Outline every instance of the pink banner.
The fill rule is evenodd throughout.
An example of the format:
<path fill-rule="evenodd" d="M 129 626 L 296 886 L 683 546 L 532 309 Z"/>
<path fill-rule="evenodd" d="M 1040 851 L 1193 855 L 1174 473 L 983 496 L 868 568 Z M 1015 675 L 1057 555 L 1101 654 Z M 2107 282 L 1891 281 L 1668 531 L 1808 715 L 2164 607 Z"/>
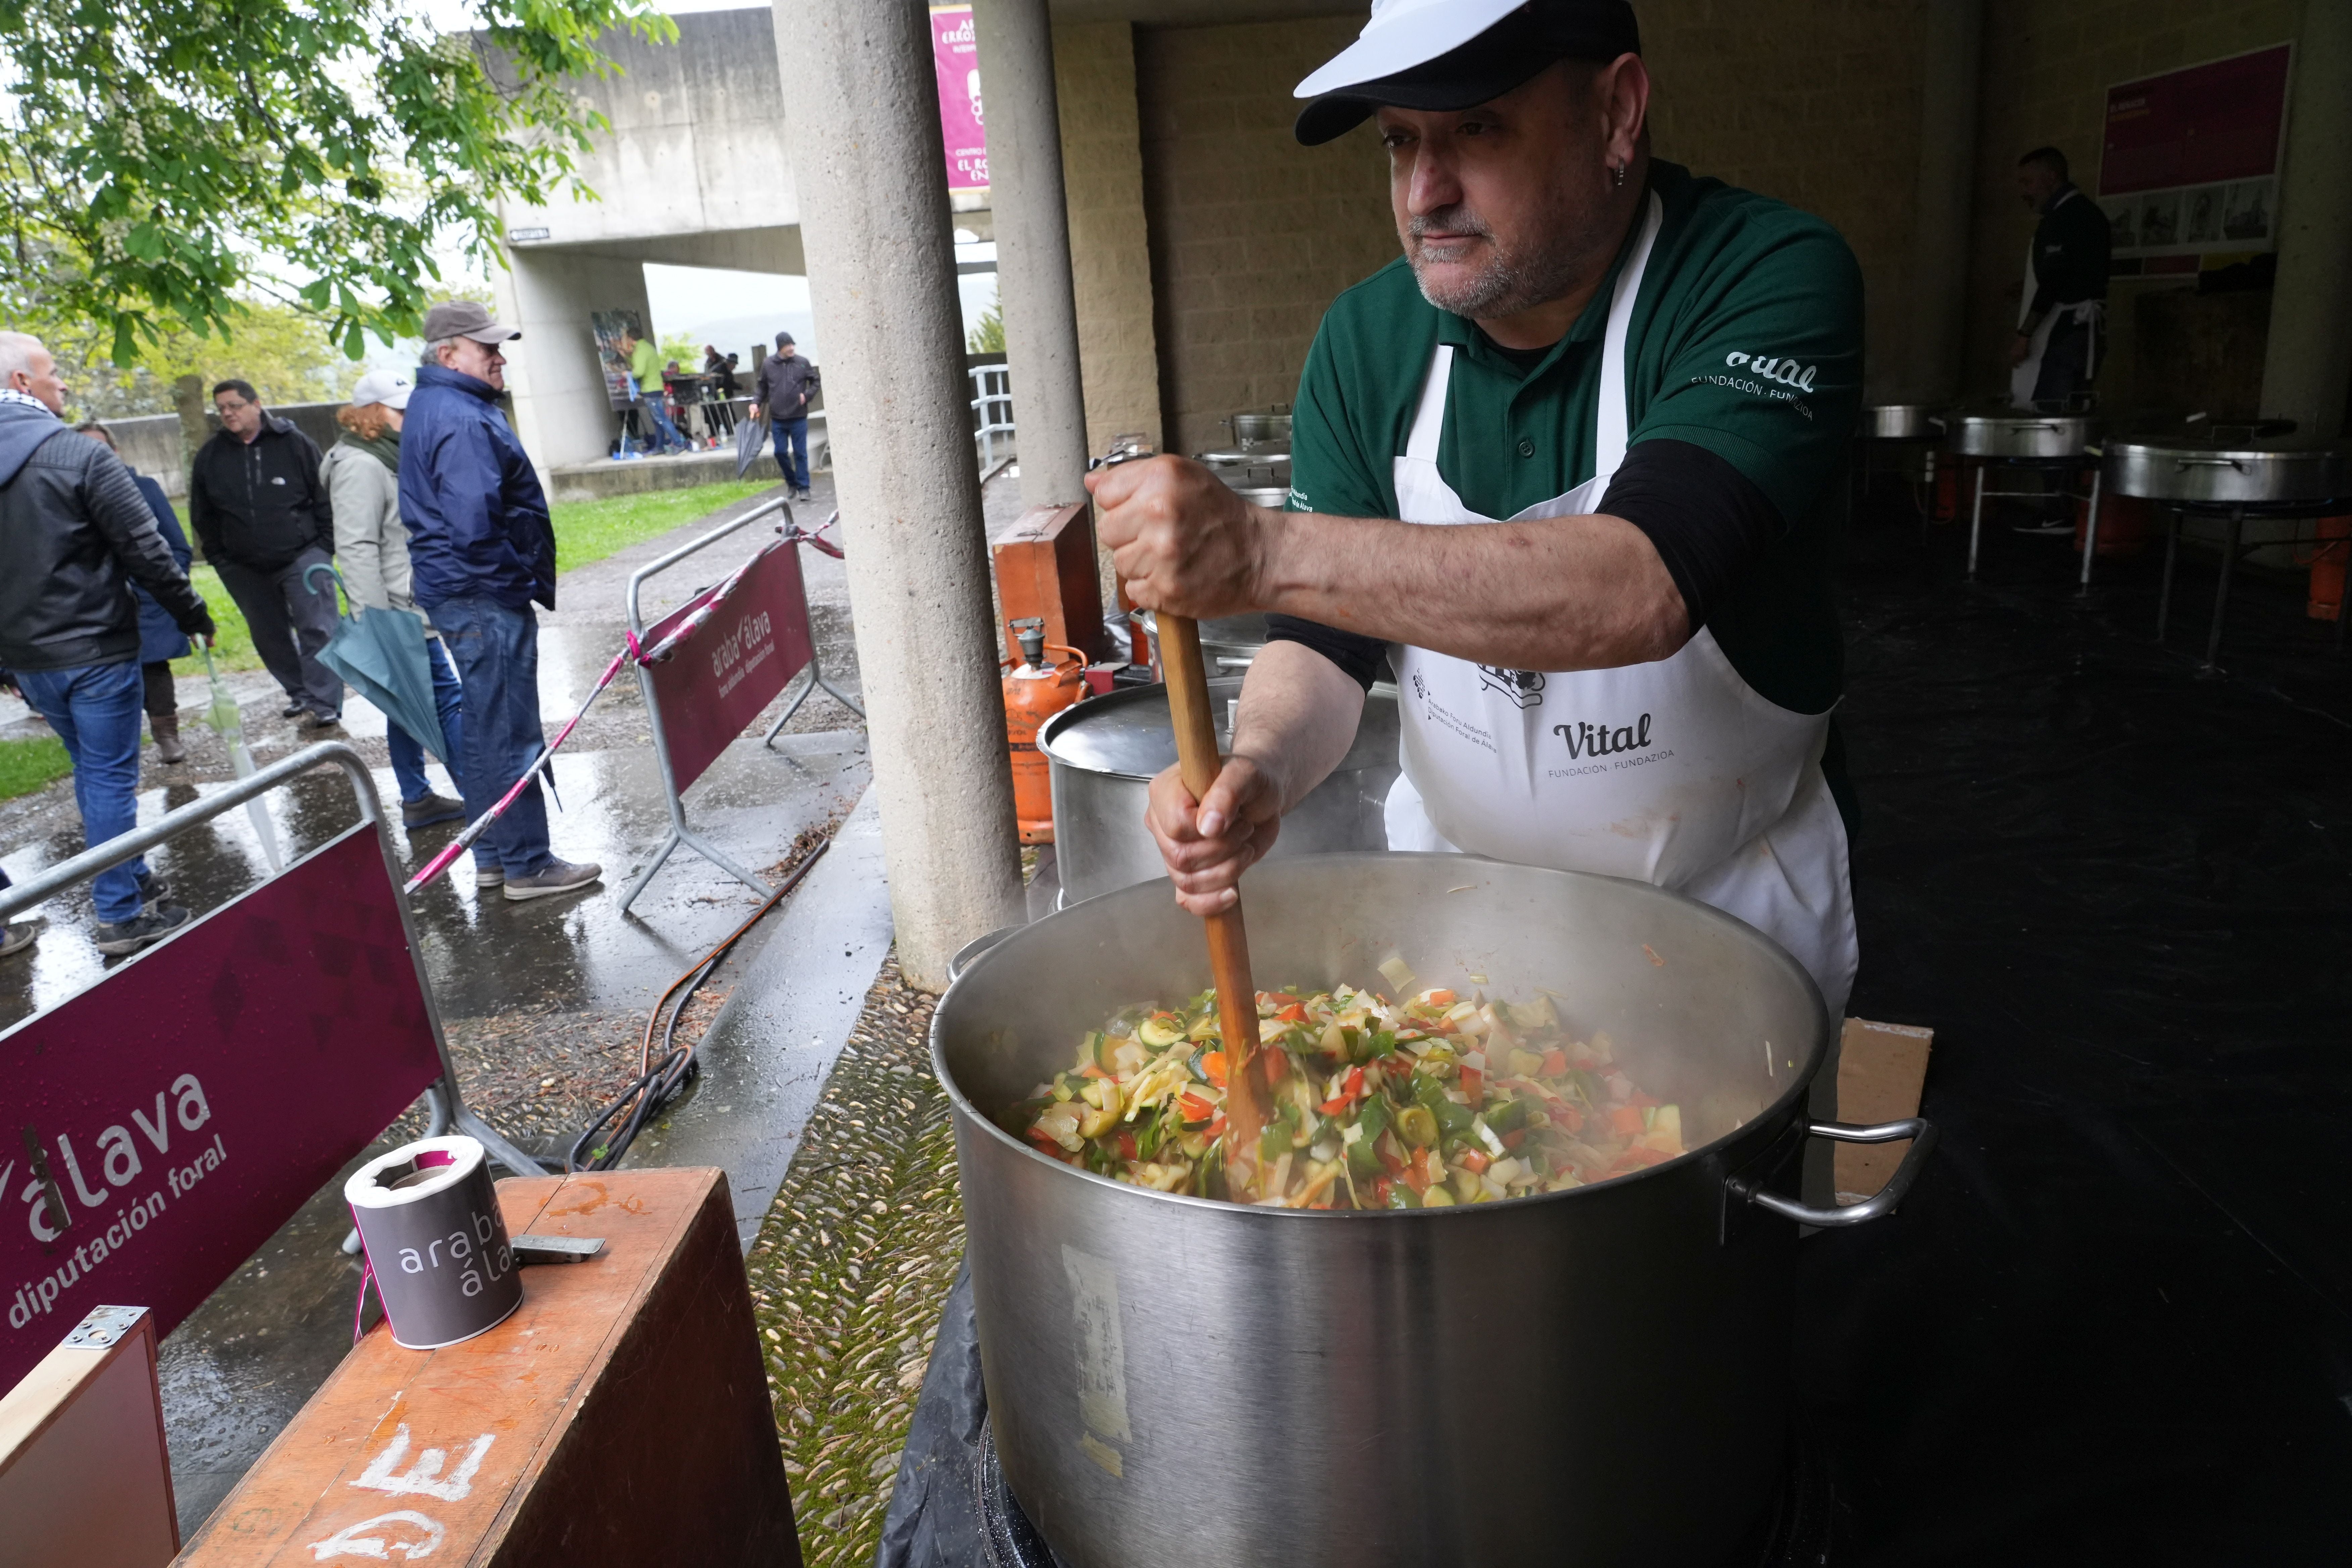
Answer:
<path fill-rule="evenodd" d="M 2292 58 L 2292 46 L 2279 46 L 2109 88 L 2098 192 L 2105 195 L 2258 178 L 2277 173 Z"/>
<path fill-rule="evenodd" d="M 949 186 L 953 194 L 984 192 L 990 184 L 981 85 L 971 5 L 931 5 L 929 16 Z"/>
<path fill-rule="evenodd" d="M 112 972 L 91 988 L 0 1036 L 0 1068 L 11 1103 L 0 1152 L 0 1295 L 8 1306 L 0 1347 L 0 1392 L 11 1386 L 96 1304 L 146 1305 L 166 1332 L 182 1321 L 351 1158 L 392 1123 L 441 1072 L 420 984 L 374 827 L 362 823 L 243 897 Z"/>
<path fill-rule="evenodd" d="M 778 540 L 758 556 L 712 616 L 658 662 L 646 667 L 653 686 L 674 786 L 682 795 L 814 658 L 814 646 L 797 546 Z M 709 598 L 707 590 L 650 628 L 639 640 L 652 647 Z"/>

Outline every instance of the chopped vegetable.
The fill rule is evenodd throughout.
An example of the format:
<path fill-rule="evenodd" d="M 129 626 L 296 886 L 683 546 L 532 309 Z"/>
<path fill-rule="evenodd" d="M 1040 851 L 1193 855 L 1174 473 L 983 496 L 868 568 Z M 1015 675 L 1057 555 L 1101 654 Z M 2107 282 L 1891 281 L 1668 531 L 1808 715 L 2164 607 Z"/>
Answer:
<path fill-rule="evenodd" d="M 1681 1110 L 1638 1090 L 1605 1036 L 1570 1039 L 1549 996 L 1519 1005 L 1439 987 L 1420 990 L 1400 959 L 1381 967 L 1402 1002 L 1341 985 L 1330 993 L 1259 992 L 1257 1002 L 1265 1121 L 1256 1152 L 1267 1204 L 1306 1208 L 1408 1208 L 1489 1202 L 1578 1186 L 1643 1170 L 1685 1152 Z M 1080 1039 L 1074 1064 L 1005 1113 L 1004 1124 L 1045 1156 L 1153 1190 L 1223 1198 L 1226 1060 L 1213 992 L 1175 1005 L 1134 1006 Z"/>

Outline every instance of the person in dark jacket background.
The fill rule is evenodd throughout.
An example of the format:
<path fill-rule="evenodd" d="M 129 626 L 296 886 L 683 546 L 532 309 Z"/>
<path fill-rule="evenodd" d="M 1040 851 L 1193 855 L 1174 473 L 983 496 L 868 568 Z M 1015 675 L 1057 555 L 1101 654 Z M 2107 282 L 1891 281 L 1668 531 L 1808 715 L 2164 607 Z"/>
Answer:
<path fill-rule="evenodd" d="M 2101 207 L 2070 181 L 2067 160 L 2058 148 L 2043 146 L 2023 155 L 2017 169 L 2021 198 L 2040 216 L 2029 254 L 2020 319 L 2010 350 L 2012 402 L 2017 407 L 2063 412 L 2091 391 L 2100 354 L 2111 263 L 2112 226 Z"/>
<path fill-rule="evenodd" d="M 463 763 L 458 772 L 469 818 L 479 819 L 521 778 L 545 744 L 538 700 L 536 604 L 555 606 L 555 541 L 548 507 L 532 466 L 496 404 L 504 385 L 502 344 L 521 336 L 473 301 L 436 303 L 425 314 L 427 353 L 408 399 L 399 453 L 399 510 L 408 530 L 412 595 L 439 631 L 464 691 Z M 474 848 L 477 886 L 517 901 L 584 888 L 601 878 L 601 866 L 562 861 L 551 853 L 543 794 L 535 776 Z"/>
<path fill-rule="evenodd" d="M 794 339 L 788 331 L 779 331 L 775 336 L 776 353 L 767 358 L 761 367 L 755 387 L 755 400 L 770 416 L 775 459 L 793 500 L 806 500 L 811 484 L 807 448 L 808 416 L 813 397 L 820 389 L 822 379 L 815 364 L 797 353 Z"/>
<path fill-rule="evenodd" d="M 205 605 L 172 558 L 145 500 L 120 459 L 95 441 L 73 438 L 60 417 L 66 394 L 49 351 L 30 335 L 0 331 L 0 660 L 27 701 L 55 729 L 72 760 L 75 794 L 89 846 L 98 846 L 130 830 L 136 823 L 141 689 L 139 608 L 128 584 L 142 584 L 188 635 L 209 638 L 214 628 Z M 187 910 L 162 903 L 163 886 L 139 858 L 99 875 L 92 883 L 97 949 L 111 956 L 135 952 L 188 921 Z"/>
<path fill-rule="evenodd" d="M 303 728 L 321 729 L 340 722 L 343 683 L 314 657 L 333 634 L 338 612 L 332 594 L 310 594 L 303 577 L 309 566 L 329 561 L 333 546 L 330 501 L 320 476 L 320 453 L 291 422 L 267 414 L 251 384 L 233 378 L 215 384 L 212 395 L 223 428 L 199 447 L 190 468 L 190 521 L 206 557 L 247 619 L 256 652 L 289 698 L 283 717 L 309 714 Z"/>
<path fill-rule="evenodd" d="M 186 753 L 180 738 L 176 694 L 170 662 L 189 656 L 192 646 L 171 616 L 143 586 L 134 582 L 131 588 L 139 605 L 143 705 L 162 763 L 175 764 L 185 761 Z M 160 481 L 124 464 L 153 515 L 158 530 L 183 575 L 186 574 L 194 559 L 192 550 Z M 76 432 L 91 437 L 120 456 L 114 437 L 103 424 L 91 419 L 75 426 Z"/>

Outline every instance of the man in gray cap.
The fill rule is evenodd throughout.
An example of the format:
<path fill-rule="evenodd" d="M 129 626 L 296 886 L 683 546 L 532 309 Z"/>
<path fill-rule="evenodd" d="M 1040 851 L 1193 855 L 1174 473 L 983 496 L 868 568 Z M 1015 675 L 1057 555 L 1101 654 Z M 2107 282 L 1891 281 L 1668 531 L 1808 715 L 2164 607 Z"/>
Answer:
<path fill-rule="evenodd" d="M 1299 84 L 1298 140 L 1316 145 L 1372 118 L 1391 159 L 1392 207 L 1403 256 L 1333 302 L 1311 349 L 1296 398 L 1288 510 L 1254 509 L 1199 465 L 1166 457 L 1090 475 L 1103 538 L 1136 602 L 1198 618 L 1268 611 L 1272 641 L 1248 672 L 1229 761 L 1199 802 L 1171 772 L 1156 780 L 1148 818 L 1187 908 L 1212 912 L 1274 840 L 1281 816 L 1349 749 L 1373 674 L 1392 659 L 1401 689 L 1402 778 L 1387 802 L 1390 845 L 1638 878 L 1714 904 L 1764 930 L 1808 966 L 1833 1012 L 1843 1005 L 1856 967 L 1842 748 L 1829 717 L 1842 689 L 1842 642 L 1826 581 L 1861 374 L 1861 279 L 1847 246 L 1821 220 L 1651 157 L 1646 119 L 1651 85 L 1624 0 L 1381 0 L 1357 42 Z"/>
<path fill-rule="evenodd" d="M 438 632 L 460 678 L 466 711 L 458 780 L 470 819 L 489 810 L 536 760 L 545 742 L 538 700 L 535 602 L 552 610 L 555 604 L 555 543 L 548 506 L 531 465 L 496 403 L 504 389 L 504 344 L 521 336 L 472 300 L 434 304 L 423 324 L 428 351 L 406 405 L 399 457 L 399 510 L 410 533 L 411 593 Z M 574 890 L 598 880 L 601 866 L 563 862 L 551 852 L 543 792 L 534 777 L 474 849 L 477 885 L 514 901 Z"/>

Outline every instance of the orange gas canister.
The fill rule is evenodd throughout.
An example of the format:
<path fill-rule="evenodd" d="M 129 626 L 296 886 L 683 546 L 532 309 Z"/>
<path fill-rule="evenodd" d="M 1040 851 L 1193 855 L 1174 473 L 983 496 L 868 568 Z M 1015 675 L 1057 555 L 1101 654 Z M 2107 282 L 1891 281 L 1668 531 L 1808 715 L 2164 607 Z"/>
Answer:
<path fill-rule="evenodd" d="M 1043 618 L 1028 618 L 1009 622 L 1024 660 L 1002 679 L 1020 842 L 1043 845 L 1054 841 L 1053 811 L 1049 763 L 1036 744 L 1038 730 L 1055 714 L 1077 702 L 1085 694 L 1085 655 L 1077 649 L 1053 644 L 1054 651 L 1069 657 L 1047 667 Z"/>
<path fill-rule="evenodd" d="M 2305 615 L 2313 619 L 2336 621 L 2347 579 L 2347 553 L 2352 553 L 2352 516 L 2338 516 L 2318 520 L 2315 548 L 2307 553 L 2298 551 L 2297 555 L 2309 565 L 2310 574 Z"/>

